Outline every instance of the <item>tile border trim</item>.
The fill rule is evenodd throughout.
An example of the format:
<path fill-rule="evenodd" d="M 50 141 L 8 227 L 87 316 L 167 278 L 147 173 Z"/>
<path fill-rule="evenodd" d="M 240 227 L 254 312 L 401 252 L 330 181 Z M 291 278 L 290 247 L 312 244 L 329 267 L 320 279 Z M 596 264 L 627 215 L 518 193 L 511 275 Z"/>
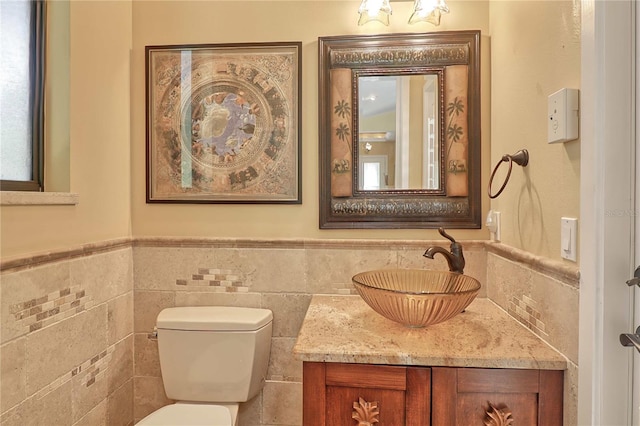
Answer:
<path fill-rule="evenodd" d="M 197 238 L 189 237 L 185 238 L 167 237 L 142 237 L 133 239 L 133 247 L 170 247 L 193 248 L 254 248 L 259 249 L 263 248 L 280 249 L 400 249 L 412 249 L 416 248 L 425 249 L 430 245 L 436 244 L 448 247 L 451 243 L 446 240 L 395 240 L 373 239 L 264 239 L 230 238 Z M 480 249 L 484 248 L 485 240 L 466 240 L 461 242 L 467 248 Z"/>
<path fill-rule="evenodd" d="M 269 239 L 225 238 L 169 237 L 142 237 L 140 238 L 122 238 L 80 245 L 74 248 L 63 249 L 27 255 L 20 255 L 0 260 L 0 272 L 14 272 L 60 261 L 69 260 L 131 247 L 204 248 L 242 248 L 271 249 L 399 249 L 425 248 L 433 244 L 446 246 L 450 243 L 445 240 L 407 240 L 327 239 Z M 468 240 L 463 242 L 467 248 L 483 249 L 485 241 L 481 240 Z"/>
<path fill-rule="evenodd" d="M 132 247 L 223 248 L 286 249 L 357 249 L 361 250 L 372 249 L 423 249 L 430 245 L 448 246 L 449 242 L 445 240 L 395 240 L 373 239 L 273 239 L 168 237 L 142 237 L 138 238 L 123 238 L 81 245 L 75 248 L 57 250 L 33 255 L 0 260 L 0 272 L 14 272 L 55 262 L 88 256 Z M 482 249 L 508 259 L 525 264 L 533 269 L 574 286 L 579 287 L 580 275 L 578 267 L 530 253 L 523 250 L 500 243 L 482 240 L 466 240 L 461 242 L 466 249 Z"/>
<path fill-rule="evenodd" d="M 523 264 L 538 272 L 542 273 L 579 289 L 580 279 L 580 272 L 579 267 L 567 264 L 563 262 L 554 260 L 541 256 L 510 246 L 500 243 L 486 241 L 485 245 L 487 252 L 494 254 L 512 261 L 518 262 Z"/>
<path fill-rule="evenodd" d="M 18 256 L 11 258 L 0 260 L 0 272 L 15 272 L 56 262 L 85 257 L 92 255 L 113 251 L 126 248 L 131 248 L 132 244 L 130 238 L 122 238 L 120 239 L 108 240 L 96 243 L 92 243 L 81 245 L 75 248 L 64 249 L 24 256 Z"/>

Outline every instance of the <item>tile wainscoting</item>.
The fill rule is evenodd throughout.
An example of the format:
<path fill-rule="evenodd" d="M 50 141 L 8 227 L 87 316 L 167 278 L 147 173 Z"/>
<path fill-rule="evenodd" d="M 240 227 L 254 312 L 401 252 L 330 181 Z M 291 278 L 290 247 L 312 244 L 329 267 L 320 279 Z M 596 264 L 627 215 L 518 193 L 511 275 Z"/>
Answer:
<path fill-rule="evenodd" d="M 130 241 L 112 241 L 68 251 L 2 262 L 0 309 L 0 362 L 1 366 L 0 389 L 0 425 L 133 425 L 133 277 L 132 250 Z"/>
<path fill-rule="evenodd" d="M 158 312 L 168 306 L 227 305 L 269 308 L 275 313 L 268 381 L 260 395 L 240 407 L 241 426 L 273 425 L 282 426 L 301 425 L 302 364 L 291 353 L 312 294 L 352 294 L 351 276 L 364 270 L 393 267 L 447 269 L 447 264 L 440 255 L 434 261 L 421 257 L 427 247 L 435 244 L 448 247 L 448 241 L 317 240 L 257 240 L 173 238 L 140 238 L 126 242 L 122 240 L 2 262 L 2 354 L 1 423 L 38 425 L 41 418 L 59 419 L 58 425 L 129 425 L 168 403 L 162 386 L 156 341 L 149 339 Z M 578 270 L 504 246 L 483 241 L 465 241 L 466 272 L 484 284 L 480 297 L 489 297 L 570 359 L 565 403 L 567 424 L 574 424 L 577 368 L 577 343 L 570 332 L 577 327 Z M 30 330 L 31 325 L 40 322 L 41 328 Z M 554 301 L 541 296 L 551 294 Z"/>
<path fill-rule="evenodd" d="M 564 425 L 568 426 L 577 425 L 577 416 L 579 300 L 579 284 L 580 280 L 579 269 L 574 265 L 567 262 L 554 261 L 525 252 L 503 244 L 486 242 L 487 256 L 487 297 L 500 306 L 512 316 L 567 358 L 568 369 L 565 374 L 564 413 Z"/>
<path fill-rule="evenodd" d="M 225 305 L 268 308 L 274 312 L 274 326 L 267 382 L 261 394 L 240 407 L 240 424 L 248 426 L 265 425 L 302 425 L 302 363 L 293 358 L 292 349 L 312 295 L 317 294 L 350 294 L 354 292 L 350 279 L 355 273 L 374 268 L 403 267 L 442 269 L 448 267 L 444 259 L 429 260 L 421 257 L 427 246 L 433 244 L 449 245 L 442 241 L 400 242 L 368 240 L 234 240 L 152 238 L 134 240 L 133 254 L 135 290 L 134 321 L 135 342 L 134 413 L 136 420 L 170 402 L 164 398 L 156 342 L 146 337 L 153 329 L 157 314 L 167 306 Z M 485 275 L 485 251 L 482 243 L 466 241 L 465 246 L 469 274 L 483 280 Z"/>

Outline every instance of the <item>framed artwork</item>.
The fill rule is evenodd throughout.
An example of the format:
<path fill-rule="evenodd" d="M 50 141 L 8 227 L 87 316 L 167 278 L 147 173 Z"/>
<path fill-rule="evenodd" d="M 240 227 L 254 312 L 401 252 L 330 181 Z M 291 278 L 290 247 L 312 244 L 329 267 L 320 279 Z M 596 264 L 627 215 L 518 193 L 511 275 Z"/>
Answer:
<path fill-rule="evenodd" d="M 163 46 L 147 46 L 145 50 L 146 60 L 146 191 L 148 203 L 301 203 L 301 42 L 282 42 Z"/>

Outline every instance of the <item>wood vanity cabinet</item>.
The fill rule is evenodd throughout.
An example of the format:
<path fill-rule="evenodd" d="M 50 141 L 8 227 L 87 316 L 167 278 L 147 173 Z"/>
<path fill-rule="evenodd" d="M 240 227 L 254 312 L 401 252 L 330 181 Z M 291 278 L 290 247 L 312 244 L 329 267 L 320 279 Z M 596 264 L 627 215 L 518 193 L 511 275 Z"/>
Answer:
<path fill-rule="evenodd" d="M 563 371 L 536 370 L 422 367 L 312 362 L 304 362 L 303 373 L 303 426 L 362 426 L 372 424 L 379 426 L 428 426 L 507 425 L 512 423 L 524 426 L 561 426 L 563 421 Z"/>
<path fill-rule="evenodd" d="M 474 368 L 454 368 L 432 367 L 432 426 L 471 425 L 509 425 L 509 420 L 518 425 L 562 426 L 563 422 L 563 394 L 564 372 L 551 370 L 488 369 Z"/>

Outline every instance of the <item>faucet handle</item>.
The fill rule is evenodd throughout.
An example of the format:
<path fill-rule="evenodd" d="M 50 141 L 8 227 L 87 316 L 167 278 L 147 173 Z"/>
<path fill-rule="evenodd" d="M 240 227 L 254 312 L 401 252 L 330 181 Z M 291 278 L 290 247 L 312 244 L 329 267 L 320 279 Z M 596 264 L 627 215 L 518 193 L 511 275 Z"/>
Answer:
<path fill-rule="evenodd" d="M 453 243 L 457 243 L 454 238 L 447 233 L 444 229 L 445 228 L 440 227 L 439 229 L 438 227 L 438 233 L 439 231 L 440 235 L 451 241 Z"/>

